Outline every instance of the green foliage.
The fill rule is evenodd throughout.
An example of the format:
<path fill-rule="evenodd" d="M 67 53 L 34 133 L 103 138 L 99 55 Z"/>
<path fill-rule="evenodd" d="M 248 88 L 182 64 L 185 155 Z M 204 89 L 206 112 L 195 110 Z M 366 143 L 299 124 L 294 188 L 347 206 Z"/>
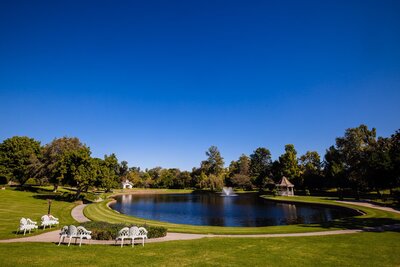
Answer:
<path fill-rule="evenodd" d="M 218 177 L 219 176 L 223 174 L 224 166 L 224 161 L 220 153 L 220 152 L 216 146 L 211 146 L 206 153 L 208 159 L 202 162 L 201 165 L 201 170 L 207 175 L 214 175 Z"/>
<path fill-rule="evenodd" d="M 35 176 L 40 166 L 39 159 L 40 161 L 41 155 L 40 142 L 28 137 L 24 137 L 14 136 L 3 141 L 0 145 L 0 177 L 3 177 L 3 181 L 7 180 L 7 181 L 11 180 L 19 183 L 22 185 L 30 178 Z"/>
<path fill-rule="evenodd" d="M 289 145 L 285 145 L 285 153 L 280 156 L 279 159 L 279 173 L 283 176 L 287 177 L 288 179 L 292 181 L 299 177 L 301 173 L 300 172 L 300 168 L 298 164 L 297 153 L 297 152 L 292 144 L 287 144 Z"/>
<path fill-rule="evenodd" d="M 271 154 L 269 150 L 265 148 L 259 147 L 250 156 L 250 176 L 252 177 L 253 183 L 253 184 L 259 188 L 261 188 L 265 187 L 267 180 L 272 177 L 271 176 L 272 166 Z"/>
<path fill-rule="evenodd" d="M 148 232 L 148 238 L 157 238 L 166 236 L 167 232 L 167 228 L 159 226 L 153 226 L 144 224 L 142 225 L 136 225 L 124 223 L 112 224 L 107 222 L 89 221 L 91 222 L 86 222 L 81 225 L 93 232 L 92 233 L 92 238 L 98 240 L 115 240 L 118 234 L 119 230 L 125 227 L 129 227 L 133 226 L 144 227 Z"/>
<path fill-rule="evenodd" d="M 314 188 L 319 188 L 323 187 L 322 169 L 320 157 L 317 151 L 307 151 L 306 154 L 300 157 L 300 163 L 301 175 L 297 179 L 297 184 L 302 186 Z"/>

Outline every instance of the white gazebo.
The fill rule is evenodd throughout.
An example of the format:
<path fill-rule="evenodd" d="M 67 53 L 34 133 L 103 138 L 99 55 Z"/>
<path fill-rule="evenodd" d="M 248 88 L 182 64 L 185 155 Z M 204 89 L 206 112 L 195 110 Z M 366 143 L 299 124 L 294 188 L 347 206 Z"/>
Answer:
<path fill-rule="evenodd" d="M 127 179 L 121 183 L 121 187 L 124 189 L 131 189 L 133 186 L 133 184 Z"/>
<path fill-rule="evenodd" d="M 276 184 L 277 195 L 284 196 L 294 196 L 294 186 L 287 178 L 283 176 L 281 180 L 278 184 Z"/>

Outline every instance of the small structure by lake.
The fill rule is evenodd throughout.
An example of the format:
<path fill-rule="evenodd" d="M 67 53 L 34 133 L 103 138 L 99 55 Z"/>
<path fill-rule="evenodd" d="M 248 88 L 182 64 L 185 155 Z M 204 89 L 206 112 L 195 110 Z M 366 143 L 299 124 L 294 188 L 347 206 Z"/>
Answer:
<path fill-rule="evenodd" d="M 294 186 L 287 178 L 283 176 L 281 180 L 276 186 L 277 195 L 282 196 L 294 196 Z"/>
<path fill-rule="evenodd" d="M 124 189 L 132 189 L 133 185 L 127 178 L 126 180 L 121 183 L 121 187 Z"/>

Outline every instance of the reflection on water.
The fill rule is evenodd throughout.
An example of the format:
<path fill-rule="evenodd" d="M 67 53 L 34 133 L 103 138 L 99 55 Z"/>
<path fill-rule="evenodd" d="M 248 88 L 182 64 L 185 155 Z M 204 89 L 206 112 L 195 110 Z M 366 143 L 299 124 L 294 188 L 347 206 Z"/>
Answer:
<path fill-rule="evenodd" d="M 142 218 L 183 224 L 225 226 L 257 226 L 282 225 L 304 223 L 317 223 L 324 222 L 343 217 L 356 215 L 356 212 L 346 209 L 320 206 L 301 204 L 297 204 L 280 203 L 266 200 L 260 197 L 256 194 L 241 194 L 236 197 L 222 197 L 218 194 L 207 193 L 209 194 L 171 194 L 137 195 L 123 195 L 116 197 L 117 202 L 111 205 L 112 208 L 122 213 Z"/>

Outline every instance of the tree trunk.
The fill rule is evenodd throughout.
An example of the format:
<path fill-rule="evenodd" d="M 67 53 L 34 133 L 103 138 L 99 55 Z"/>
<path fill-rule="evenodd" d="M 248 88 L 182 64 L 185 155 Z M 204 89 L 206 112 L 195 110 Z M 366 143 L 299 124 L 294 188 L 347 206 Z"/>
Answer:
<path fill-rule="evenodd" d="M 339 187 L 337 188 L 339 200 L 343 200 L 343 193 L 342 188 Z"/>
<path fill-rule="evenodd" d="M 59 185 L 57 184 L 52 185 L 54 186 L 53 191 L 56 192 L 57 192 Z"/>
<path fill-rule="evenodd" d="M 378 198 L 382 199 L 382 195 L 379 190 L 380 189 L 376 188 L 376 193 L 377 191 Z"/>

